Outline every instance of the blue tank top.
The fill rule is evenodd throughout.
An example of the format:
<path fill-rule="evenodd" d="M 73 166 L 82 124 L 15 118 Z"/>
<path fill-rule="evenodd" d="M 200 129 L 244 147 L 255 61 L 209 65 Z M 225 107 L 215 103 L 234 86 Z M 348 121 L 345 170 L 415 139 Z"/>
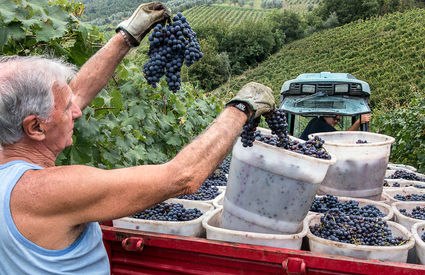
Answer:
<path fill-rule="evenodd" d="M 42 167 L 22 161 L 12 161 L 0 166 L 0 199 L 4 200 L 0 202 L 0 274 L 106 274 L 110 274 L 110 270 L 108 258 L 105 248 L 102 241 L 102 233 L 99 224 L 94 222 L 87 224 L 85 229 L 76 241 L 68 247 L 60 250 L 51 250 L 40 247 L 27 239 L 20 233 L 15 225 L 11 215 L 10 206 L 10 198 L 12 190 L 25 171 L 43 169 Z"/>

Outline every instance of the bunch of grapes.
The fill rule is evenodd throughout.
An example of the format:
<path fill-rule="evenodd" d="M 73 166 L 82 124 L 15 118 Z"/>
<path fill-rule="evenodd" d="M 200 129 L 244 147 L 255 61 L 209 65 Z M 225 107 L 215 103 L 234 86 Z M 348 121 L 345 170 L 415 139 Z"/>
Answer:
<path fill-rule="evenodd" d="M 255 134 L 256 128 L 258 125 L 260 121 L 260 117 L 259 117 L 254 120 L 247 122 L 243 127 L 241 135 L 241 140 L 243 147 L 250 147 L 252 146 L 255 139 Z"/>
<path fill-rule="evenodd" d="M 187 221 L 195 219 L 201 216 L 202 212 L 196 208 L 191 209 L 187 209 L 180 203 L 172 203 L 162 202 L 150 208 L 138 213 L 134 214 L 132 217 L 137 219 L 141 219 L 163 221 Z"/>
<path fill-rule="evenodd" d="M 400 213 L 404 215 L 412 218 L 417 219 L 425 220 L 425 207 L 416 206 L 416 207 L 412 209 L 411 213 L 407 212 L 407 210 L 405 209 L 399 209 Z"/>
<path fill-rule="evenodd" d="M 374 205 L 366 205 L 362 207 L 359 207 L 359 202 L 354 200 L 344 201 L 346 202 L 340 202 L 336 196 L 330 195 L 328 194 L 320 198 L 315 198 L 311 207 L 310 211 L 321 213 L 324 213 L 330 210 L 334 209 L 338 210 L 347 215 L 354 215 L 366 217 L 383 217 L 387 215 L 383 213 Z"/>
<path fill-rule="evenodd" d="M 404 244 L 407 240 L 402 237 L 394 237 L 387 223 L 380 218 L 365 217 L 357 216 L 349 216 L 338 210 L 330 210 L 321 217 L 320 221 L 321 223 L 310 227 L 310 231 L 316 236 L 326 239 L 339 242 L 358 245 L 379 246 L 396 246 Z"/>
<path fill-rule="evenodd" d="M 170 90 L 174 92 L 178 91 L 181 86 L 181 76 L 180 72 L 184 62 L 187 66 L 191 66 L 194 62 L 199 60 L 203 55 L 196 37 L 196 33 L 193 31 L 185 17 L 180 12 L 171 20 L 174 22 L 165 25 L 157 24 L 154 28 L 152 33 L 149 37 L 150 44 L 149 53 L 149 60 L 144 65 L 143 71 L 147 82 L 155 88 L 161 77 L 165 74 L 167 84 Z"/>
<path fill-rule="evenodd" d="M 285 114 L 283 110 L 277 109 L 275 111 L 270 114 L 265 115 L 265 119 L 273 135 L 276 135 L 278 139 L 276 146 L 279 147 L 287 148 L 289 141 L 288 133 L 287 130 L 288 126 Z"/>

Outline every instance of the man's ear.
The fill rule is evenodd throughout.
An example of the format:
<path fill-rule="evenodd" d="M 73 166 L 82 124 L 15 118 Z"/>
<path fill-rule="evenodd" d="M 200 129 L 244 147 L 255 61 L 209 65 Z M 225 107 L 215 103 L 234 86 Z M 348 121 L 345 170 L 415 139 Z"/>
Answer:
<path fill-rule="evenodd" d="M 29 115 L 31 116 L 28 116 L 24 119 L 22 124 L 24 133 L 28 136 L 27 137 L 33 140 L 37 141 L 41 141 L 45 139 L 45 135 L 41 121 L 41 120 L 34 115 Z"/>

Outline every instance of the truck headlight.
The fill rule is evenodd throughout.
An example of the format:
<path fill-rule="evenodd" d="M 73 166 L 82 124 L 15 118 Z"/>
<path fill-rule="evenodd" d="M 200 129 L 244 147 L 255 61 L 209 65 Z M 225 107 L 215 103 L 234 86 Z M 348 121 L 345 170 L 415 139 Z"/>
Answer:
<path fill-rule="evenodd" d="M 335 93 L 348 93 L 349 88 L 348 85 L 349 84 L 336 84 L 335 87 Z"/>
<path fill-rule="evenodd" d="M 315 85 L 310 85 L 304 84 L 306 85 L 302 85 L 302 92 L 305 93 L 315 93 Z"/>

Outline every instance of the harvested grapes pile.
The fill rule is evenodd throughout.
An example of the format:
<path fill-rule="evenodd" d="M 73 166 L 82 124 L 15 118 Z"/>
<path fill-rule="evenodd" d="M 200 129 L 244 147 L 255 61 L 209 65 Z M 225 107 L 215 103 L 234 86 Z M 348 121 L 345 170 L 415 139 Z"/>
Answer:
<path fill-rule="evenodd" d="M 310 227 L 310 231 L 316 236 L 322 238 L 330 240 L 349 244 L 375 246 L 398 246 L 408 242 L 404 237 L 394 237 L 387 223 L 379 218 L 375 218 L 356 216 L 349 216 L 338 210 L 329 210 L 320 218 L 320 223 Z"/>
<path fill-rule="evenodd" d="M 196 33 L 192 29 L 189 23 L 183 15 L 179 12 L 168 24 L 157 24 L 154 28 L 152 34 L 148 38 L 150 42 L 149 55 L 149 60 L 144 66 L 143 72 L 148 84 L 155 88 L 161 77 L 165 75 L 167 85 L 171 91 L 176 92 L 181 88 L 181 68 L 185 62 L 186 66 L 191 66 L 194 62 L 199 60 L 203 55 L 196 37 Z"/>
<path fill-rule="evenodd" d="M 425 201 L 425 194 L 411 194 L 407 195 L 395 194 L 393 198 L 397 200 L 404 201 Z"/>
<path fill-rule="evenodd" d="M 208 186 L 203 184 L 200 187 L 194 194 L 184 195 L 177 197 L 179 199 L 195 200 L 202 201 L 211 200 L 215 198 L 220 194 L 218 188 L 215 186 Z"/>
<path fill-rule="evenodd" d="M 211 175 L 204 181 L 203 185 L 208 186 L 227 186 L 227 178 L 226 176 L 229 172 L 231 157 L 227 156 Z"/>
<path fill-rule="evenodd" d="M 320 213 L 324 213 L 330 210 L 338 210 L 347 215 L 356 215 L 366 217 L 383 217 L 387 215 L 382 212 L 374 205 L 366 205 L 362 207 L 359 207 L 359 202 L 354 200 L 345 201 L 341 203 L 336 196 L 331 195 L 327 194 L 327 195 L 315 199 L 309 211 Z"/>
<path fill-rule="evenodd" d="M 199 209 L 195 208 L 191 209 L 187 209 L 180 203 L 172 203 L 162 202 L 150 208 L 136 214 L 132 215 L 133 218 L 140 219 L 162 221 L 189 221 L 195 219 L 199 217 L 203 214 Z"/>
<path fill-rule="evenodd" d="M 244 126 L 241 135 L 241 142 L 244 147 L 251 147 L 255 140 L 298 153 L 317 158 L 324 159 L 331 159 L 331 157 L 327 151 L 323 148 L 324 141 L 319 137 L 315 137 L 303 143 L 290 139 L 287 130 L 288 125 L 284 111 L 279 109 L 277 109 L 269 114 L 265 114 L 265 119 L 271 131 L 272 135 L 264 135 L 255 129 L 259 124 L 260 118 L 249 122 Z"/>
<path fill-rule="evenodd" d="M 403 179 L 415 181 L 420 181 L 425 182 L 425 177 L 421 177 L 416 174 L 412 172 L 409 172 L 405 170 L 396 170 L 393 174 L 386 178 L 391 179 Z"/>
<path fill-rule="evenodd" d="M 386 187 L 401 187 L 400 183 L 396 182 L 392 183 L 392 185 L 390 185 L 385 179 L 384 182 L 383 186 Z M 423 189 L 425 188 L 425 186 L 420 185 L 416 184 L 407 184 L 402 187 L 410 187 L 410 186 L 418 188 Z"/>
<path fill-rule="evenodd" d="M 202 201 L 211 200 L 215 198 L 220 194 L 217 186 L 227 186 L 227 179 L 226 174 L 228 174 L 230 165 L 231 157 L 227 156 L 219 165 L 216 169 L 202 184 L 196 193 L 192 194 L 179 196 L 178 199 L 197 200 Z"/>
<path fill-rule="evenodd" d="M 425 207 L 416 206 L 416 207 L 412 209 L 410 213 L 405 209 L 399 209 L 400 213 L 408 217 L 412 217 L 410 218 L 425 220 Z"/>

